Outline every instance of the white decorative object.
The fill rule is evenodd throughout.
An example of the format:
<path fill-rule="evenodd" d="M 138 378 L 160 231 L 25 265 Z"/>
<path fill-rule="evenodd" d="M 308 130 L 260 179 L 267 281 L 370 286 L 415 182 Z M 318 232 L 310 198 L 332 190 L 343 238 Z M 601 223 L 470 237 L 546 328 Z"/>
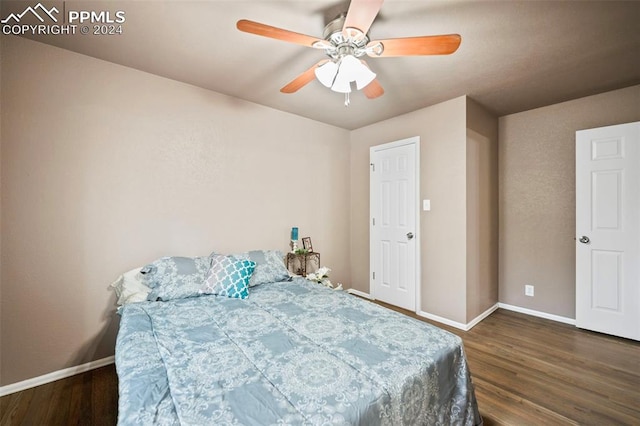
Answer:
<path fill-rule="evenodd" d="M 306 276 L 307 279 L 310 280 L 334 290 L 343 290 L 342 284 L 338 283 L 334 286 L 329 279 L 329 273 L 331 269 L 327 267 L 320 267 L 315 273 L 311 273 Z"/>

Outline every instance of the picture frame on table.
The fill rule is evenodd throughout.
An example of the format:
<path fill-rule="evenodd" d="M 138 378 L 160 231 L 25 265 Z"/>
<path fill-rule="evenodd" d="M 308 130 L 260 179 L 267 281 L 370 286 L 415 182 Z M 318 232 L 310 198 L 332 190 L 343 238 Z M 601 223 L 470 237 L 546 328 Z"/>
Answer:
<path fill-rule="evenodd" d="M 302 240 L 303 248 L 307 250 L 309 251 L 307 252 L 313 252 L 313 249 L 311 239 L 310 237 L 303 237 Z"/>

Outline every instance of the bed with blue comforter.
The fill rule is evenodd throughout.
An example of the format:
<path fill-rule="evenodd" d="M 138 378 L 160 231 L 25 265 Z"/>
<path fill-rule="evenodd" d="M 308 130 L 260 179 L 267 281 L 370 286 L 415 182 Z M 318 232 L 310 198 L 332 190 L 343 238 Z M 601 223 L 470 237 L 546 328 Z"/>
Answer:
<path fill-rule="evenodd" d="M 481 423 L 461 339 L 443 330 L 346 293 L 329 289 L 300 278 L 287 282 L 275 282 L 254 287 L 246 300 L 212 295 L 153 302 L 132 303 L 121 307 L 121 323 L 116 346 L 116 363 L 119 380 L 119 425 L 456 425 L 473 425 Z"/>

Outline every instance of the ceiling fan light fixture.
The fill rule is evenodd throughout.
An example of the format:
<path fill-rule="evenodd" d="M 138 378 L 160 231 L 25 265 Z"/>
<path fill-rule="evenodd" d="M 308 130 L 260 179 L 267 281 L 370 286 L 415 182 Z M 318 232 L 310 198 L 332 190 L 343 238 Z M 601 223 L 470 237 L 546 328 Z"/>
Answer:
<path fill-rule="evenodd" d="M 342 65 L 340 65 L 334 81 L 331 87 L 331 90 L 336 92 L 343 93 L 351 93 L 351 79 L 350 75 L 342 70 Z"/>
<path fill-rule="evenodd" d="M 360 90 L 367 86 L 369 84 L 378 76 L 367 67 L 362 64 L 358 69 L 358 72 L 355 79 L 357 89 Z"/>
<path fill-rule="evenodd" d="M 371 71 L 371 70 L 353 55 L 346 55 L 342 57 L 334 85 L 335 87 L 335 82 L 340 82 L 347 81 L 350 87 L 351 81 L 356 83 L 357 90 L 360 90 L 365 87 L 376 78 L 376 74 Z M 335 90 L 333 86 L 331 90 Z"/>
<path fill-rule="evenodd" d="M 316 67 L 315 71 L 315 75 L 319 82 L 328 88 L 332 87 L 338 71 L 338 66 L 334 61 L 330 61 L 320 66 Z"/>

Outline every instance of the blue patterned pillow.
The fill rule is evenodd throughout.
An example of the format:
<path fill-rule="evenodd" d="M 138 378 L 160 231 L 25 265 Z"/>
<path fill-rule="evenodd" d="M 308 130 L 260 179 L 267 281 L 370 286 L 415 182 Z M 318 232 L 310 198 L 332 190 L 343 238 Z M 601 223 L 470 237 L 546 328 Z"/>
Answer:
<path fill-rule="evenodd" d="M 165 301 L 175 299 L 199 296 L 199 290 L 206 278 L 210 265 L 210 258 L 206 257 L 163 257 L 142 268 L 140 272 L 142 274 L 144 283 L 152 290 L 147 296 L 147 300 L 152 301 L 160 300 Z"/>
<path fill-rule="evenodd" d="M 256 266 L 256 262 L 219 255 L 213 255 L 211 258 L 211 266 L 208 277 L 205 282 L 204 286 L 200 289 L 200 293 L 205 294 L 211 294 L 243 299 L 247 298 L 249 294 L 248 290 L 249 286 L 249 281 Z"/>

